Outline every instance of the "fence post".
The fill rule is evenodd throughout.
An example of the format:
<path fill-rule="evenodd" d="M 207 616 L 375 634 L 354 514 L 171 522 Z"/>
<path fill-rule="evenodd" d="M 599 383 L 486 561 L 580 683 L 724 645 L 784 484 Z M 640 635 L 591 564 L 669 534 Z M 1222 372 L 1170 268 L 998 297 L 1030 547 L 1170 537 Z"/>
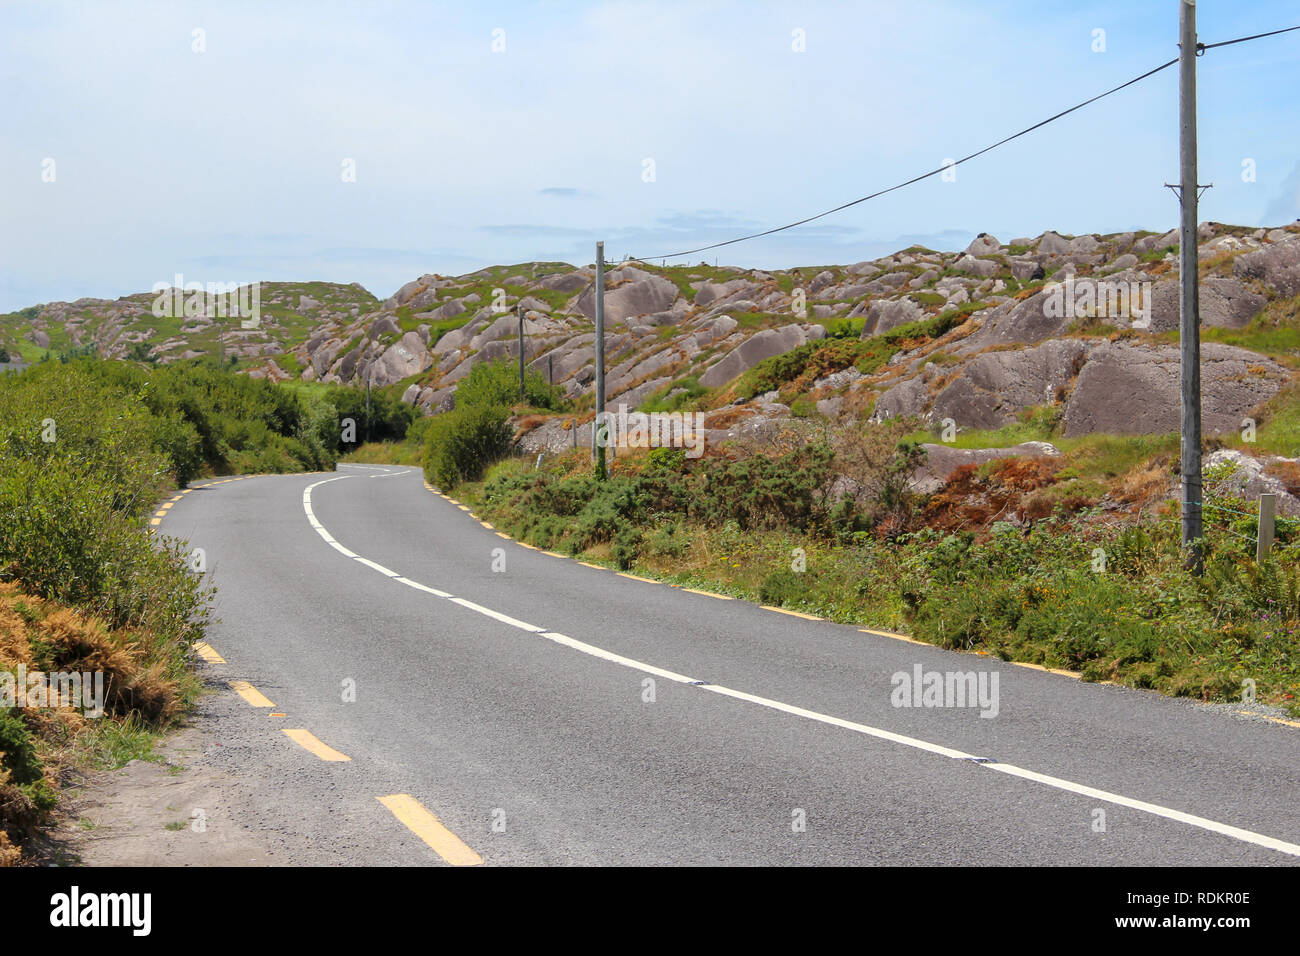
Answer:
<path fill-rule="evenodd" d="M 1277 494 L 1269 493 L 1261 493 L 1259 497 L 1259 514 L 1257 538 L 1256 561 L 1262 561 L 1271 550 L 1274 534 L 1276 504 Z"/>

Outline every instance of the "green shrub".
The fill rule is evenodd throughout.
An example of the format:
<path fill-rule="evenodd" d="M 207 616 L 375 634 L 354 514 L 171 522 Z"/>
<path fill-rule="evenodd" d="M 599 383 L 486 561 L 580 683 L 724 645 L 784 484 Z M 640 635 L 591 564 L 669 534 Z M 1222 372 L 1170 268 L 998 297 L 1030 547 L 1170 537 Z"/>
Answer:
<path fill-rule="evenodd" d="M 0 712 L 0 822 L 26 827 L 40 822 L 48 811 L 52 810 L 57 801 L 54 791 L 44 776 L 44 769 L 36 751 L 35 741 L 18 708 L 2 708 Z"/>
<path fill-rule="evenodd" d="M 521 402 L 535 408 L 558 409 L 562 405 L 564 393 L 563 386 L 552 386 L 535 370 L 526 370 L 524 394 L 521 399 L 517 365 L 507 360 L 476 364 L 456 387 L 455 399 L 457 407 L 473 405 L 497 405 L 509 408 Z"/>
<path fill-rule="evenodd" d="M 618 567 L 622 570 L 630 569 L 638 556 L 643 536 L 640 530 L 635 525 L 625 525 L 618 530 L 613 539 L 612 555 Z"/>
<path fill-rule="evenodd" d="M 508 453 L 513 434 L 508 422 L 508 411 L 499 405 L 483 404 L 458 405 L 454 410 L 433 417 L 425 432 L 425 455 L 424 472 L 428 481 L 444 490 L 452 488 L 462 481 L 478 481 L 487 467 Z"/>
<path fill-rule="evenodd" d="M 759 588 L 759 596 L 761 603 L 774 606 L 792 606 L 798 604 L 807 597 L 809 590 L 807 572 L 797 573 L 786 566 L 775 570 L 765 577 Z"/>

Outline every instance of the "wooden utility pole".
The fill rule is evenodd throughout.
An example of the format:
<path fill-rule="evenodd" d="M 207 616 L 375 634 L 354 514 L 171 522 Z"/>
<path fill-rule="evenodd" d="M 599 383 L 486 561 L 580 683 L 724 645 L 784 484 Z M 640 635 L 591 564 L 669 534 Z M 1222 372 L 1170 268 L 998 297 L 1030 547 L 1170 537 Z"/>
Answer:
<path fill-rule="evenodd" d="M 1203 569 L 1202 539 L 1202 504 L 1200 332 L 1199 327 L 1197 218 L 1198 214 L 1196 97 L 1196 59 L 1197 53 L 1195 0 L 1179 0 L 1180 52 L 1180 257 L 1181 430 L 1181 530 L 1188 568 L 1198 575 Z"/>
<path fill-rule="evenodd" d="M 520 395 L 522 399 L 526 394 L 525 379 L 525 353 L 524 330 L 524 319 L 525 311 L 521 302 L 517 307 L 518 317 L 519 372 Z"/>
<path fill-rule="evenodd" d="M 604 419 L 605 401 L 604 275 L 604 257 L 603 242 L 596 242 L 595 306 L 596 366 L 596 413 L 593 425 L 593 443 L 596 460 L 596 476 L 601 479 L 606 478 L 605 450 L 604 445 L 607 432 Z"/>

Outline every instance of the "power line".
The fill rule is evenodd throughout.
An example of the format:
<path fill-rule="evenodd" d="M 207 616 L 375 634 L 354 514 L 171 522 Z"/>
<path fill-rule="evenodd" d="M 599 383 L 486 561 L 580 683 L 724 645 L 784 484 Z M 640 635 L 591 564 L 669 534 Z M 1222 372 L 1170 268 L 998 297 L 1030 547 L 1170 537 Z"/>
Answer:
<path fill-rule="evenodd" d="M 631 260 L 646 263 L 656 260 L 682 257 L 770 235 L 806 224 L 937 175 L 948 169 L 969 161 L 1066 116 L 1099 100 L 1118 92 L 1178 63 L 1177 57 L 1096 96 L 1094 96 L 964 157 L 897 184 L 800 220 L 759 232 L 671 254 L 646 257 L 628 256 Z M 1300 25 L 1288 28 L 1208 45 L 1198 44 L 1198 52 L 1288 32 L 1300 29 Z"/>
<path fill-rule="evenodd" d="M 1198 44 L 1198 53 L 1202 51 L 1267 37 L 1294 31 L 1300 30 L 1300 25 L 1292 27 L 1235 39 L 1211 44 Z"/>

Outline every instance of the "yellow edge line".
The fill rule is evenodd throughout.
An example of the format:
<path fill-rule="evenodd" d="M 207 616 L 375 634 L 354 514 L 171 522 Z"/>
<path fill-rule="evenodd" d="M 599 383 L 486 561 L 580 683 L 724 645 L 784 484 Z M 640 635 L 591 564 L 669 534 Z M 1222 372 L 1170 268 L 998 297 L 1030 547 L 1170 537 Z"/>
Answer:
<path fill-rule="evenodd" d="M 588 562 L 577 560 L 577 563 L 583 566 L 599 570 L 609 570 L 608 568 Z"/>
<path fill-rule="evenodd" d="M 1011 663 L 1016 666 L 1032 669 L 1076 679 L 1081 679 L 1081 674 L 1066 670 L 1053 668 L 1026 662 L 1018 662 L 1012 661 Z"/>
<path fill-rule="evenodd" d="M 774 606 L 760 605 L 760 608 L 804 619 L 817 621 L 824 620 L 821 617 Z"/>
<path fill-rule="evenodd" d="M 496 534 L 498 536 L 505 539 L 510 540 L 510 536 L 502 532 L 497 531 Z"/>
<path fill-rule="evenodd" d="M 206 642 L 199 642 L 194 645 L 195 650 L 207 663 L 226 663 L 225 659 Z"/>
<path fill-rule="evenodd" d="M 1266 720 L 1277 723 L 1293 727 L 1300 727 L 1300 721 L 1296 721 L 1288 719 L 1264 715 Z"/>
<path fill-rule="evenodd" d="M 1025 662 L 1003 661 L 1001 663 L 1011 664 L 1078 680 L 1082 680 L 1082 675 L 1076 672 L 1060 669 L 1048 668 L 1044 666 Z M 903 641 L 914 644 L 937 648 L 937 645 L 922 641 L 900 634 L 865 628 L 857 628 L 861 632 Z M 1098 685 L 1119 686 L 1117 682 L 1107 680 L 1090 682 Z M 987 652 L 978 651 L 974 653 L 988 656 Z"/>
<path fill-rule="evenodd" d="M 564 558 L 568 556 L 552 551 L 546 550 L 542 550 L 541 553 L 550 556 Z"/>
<path fill-rule="evenodd" d="M 351 761 L 350 757 L 326 745 L 306 729 L 283 729 L 283 733 L 296 743 L 322 760 L 332 762 L 338 762 Z"/>
<path fill-rule="evenodd" d="M 538 551 L 542 550 L 535 546 L 521 541 L 518 541 L 519 546 L 532 550 Z"/>
<path fill-rule="evenodd" d="M 707 591 L 684 587 L 678 589 L 691 593 L 712 597 L 718 599 L 729 600 L 734 599 L 730 596 Z"/>
<path fill-rule="evenodd" d="M 274 705 L 268 698 L 246 681 L 229 681 L 229 686 L 233 689 L 251 705 L 255 707 L 273 707 Z"/>
<path fill-rule="evenodd" d="M 419 837 L 445 861 L 454 866 L 480 865 L 484 862 L 479 855 L 442 824 L 434 815 L 408 794 L 395 794 L 376 798 L 402 823 Z"/>
<path fill-rule="evenodd" d="M 889 638 L 904 641 L 910 643 L 935 647 L 938 645 L 929 644 L 925 642 L 897 633 L 871 629 L 859 628 L 860 632 Z"/>
<path fill-rule="evenodd" d="M 659 581 L 642 577 L 625 572 L 614 572 L 619 576 L 646 583 L 660 584 Z"/>
<path fill-rule="evenodd" d="M 157 517 L 153 517 L 155 518 L 151 518 L 150 523 L 151 526 L 158 526 L 161 522 L 161 518 Z"/>
<path fill-rule="evenodd" d="M 486 521 L 480 521 L 480 524 L 485 528 L 489 530 L 494 530 L 494 526 Z"/>

